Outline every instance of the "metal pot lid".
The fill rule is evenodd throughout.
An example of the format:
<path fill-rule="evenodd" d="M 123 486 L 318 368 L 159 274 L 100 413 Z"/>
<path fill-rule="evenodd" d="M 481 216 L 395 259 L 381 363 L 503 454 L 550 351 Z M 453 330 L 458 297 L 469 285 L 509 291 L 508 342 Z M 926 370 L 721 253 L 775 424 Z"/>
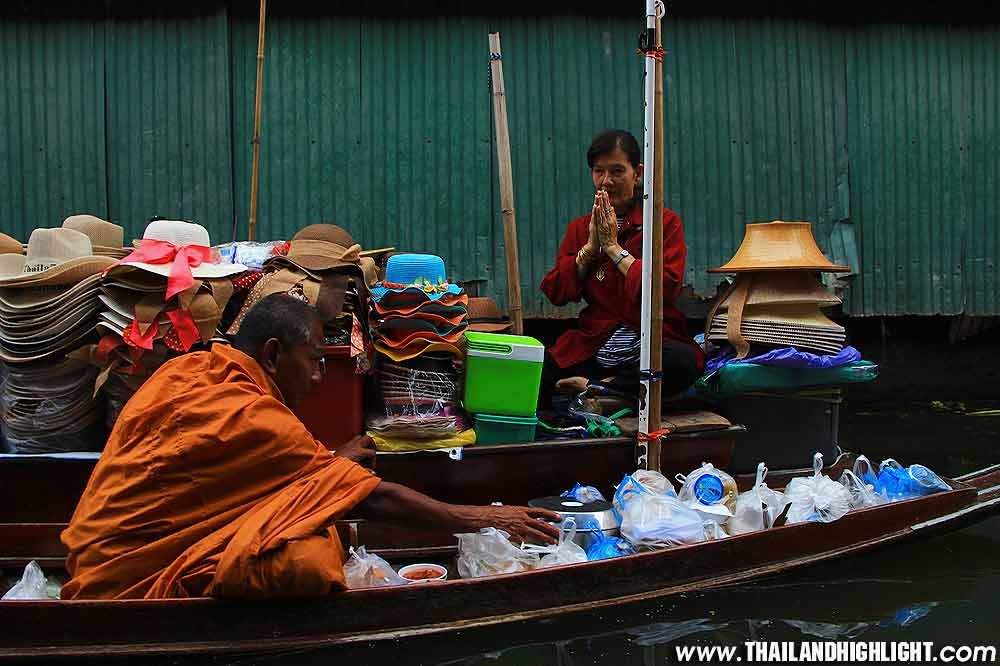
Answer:
<path fill-rule="evenodd" d="M 530 500 L 527 505 L 534 508 L 542 508 L 556 512 L 565 517 L 574 515 L 579 529 L 585 530 L 588 519 L 595 521 L 601 530 L 608 530 L 617 529 L 619 525 L 614 516 L 611 503 L 606 501 L 580 502 L 569 497 L 553 496 Z"/>

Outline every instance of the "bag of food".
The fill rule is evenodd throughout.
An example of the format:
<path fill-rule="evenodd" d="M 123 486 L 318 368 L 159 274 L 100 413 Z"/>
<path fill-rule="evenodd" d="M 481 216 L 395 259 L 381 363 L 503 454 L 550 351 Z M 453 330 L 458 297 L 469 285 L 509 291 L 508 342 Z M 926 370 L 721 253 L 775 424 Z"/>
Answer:
<path fill-rule="evenodd" d="M 733 516 L 727 523 L 730 534 L 736 535 L 770 528 L 775 520 L 781 513 L 787 503 L 782 493 L 769 488 L 764 481 L 767 473 L 767 469 L 764 463 L 760 462 L 757 468 L 756 478 L 754 487 L 738 496 Z"/>
<path fill-rule="evenodd" d="M 577 531 L 577 526 L 574 517 L 570 516 L 562 520 L 558 544 L 545 546 L 527 544 L 522 546 L 523 551 L 541 556 L 538 568 L 545 568 L 567 564 L 579 563 L 587 561 L 587 554 L 581 546 L 574 542 Z"/>
<path fill-rule="evenodd" d="M 410 582 L 399 576 L 389 563 L 378 555 L 367 553 L 365 547 L 356 548 L 350 547 L 350 556 L 343 568 L 348 589 L 400 585 Z"/>
<path fill-rule="evenodd" d="M 598 489 L 593 486 L 583 486 L 578 482 L 573 488 L 560 494 L 560 496 L 569 498 L 585 504 L 597 501 L 606 501 L 605 497 Z"/>
<path fill-rule="evenodd" d="M 638 470 L 630 475 L 626 475 L 617 487 L 612 503 L 613 513 L 620 524 L 622 520 L 622 511 L 628 499 L 638 494 L 646 493 L 676 496 L 673 486 L 667 478 L 658 472 L 647 470 Z"/>
<path fill-rule="evenodd" d="M 850 510 L 850 494 L 844 486 L 821 473 L 823 465 L 821 453 L 814 454 L 814 475 L 810 477 L 800 477 L 792 479 L 785 490 L 785 498 L 791 505 L 788 515 L 788 523 L 816 521 L 829 523 L 838 520 Z"/>
<path fill-rule="evenodd" d="M 709 519 L 711 520 L 704 520 L 702 524 L 705 541 L 717 540 L 727 538 L 730 536 L 719 522 Z"/>
<path fill-rule="evenodd" d="M 625 503 L 622 512 L 621 535 L 638 548 L 655 548 L 700 542 L 704 540 L 703 520 L 699 514 L 680 501 L 677 497 L 671 495 L 642 492 L 629 497 Z"/>
<path fill-rule="evenodd" d="M 26 567 L 20 580 L 16 583 L 3 595 L 2 600 L 40 600 L 49 598 L 46 579 L 42 570 L 36 561 L 32 560 Z"/>
<path fill-rule="evenodd" d="M 852 509 L 876 506 L 888 503 L 890 501 L 884 490 L 881 493 L 876 491 L 874 485 L 864 481 L 854 472 L 850 470 L 844 470 L 839 481 L 848 491 L 850 495 L 850 504 Z"/>
<path fill-rule="evenodd" d="M 941 491 L 950 490 L 950 486 L 931 470 L 923 465 L 914 464 L 907 468 L 903 468 L 895 459 L 889 458 L 881 462 L 876 489 L 885 492 L 891 501 L 906 499 L 923 496 Z"/>
<path fill-rule="evenodd" d="M 721 523 L 729 519 L 735 510 L 738 493 L 737 485 L 734 478 L 724 471 L 718 470 L 710 463 L 703 463 L 703 465 L 686 476 L 678 475 L 677 480 L 682 483 L 678 498 L 705 518 Z"/>
<path fill-rule="evenodd" d="M 525 551 L 511 543 L 508 532 L 491 527 L 481 529 L 478 533 L 458 534 L 459 548 L 457 567 L 461 578 L 470 578 L 526 571 L 538 568 L 540 562 L 538 554 Z"/>
<path fill-rule="evenodd" d="M 585 523 L 582 529 L 590 529 L 595 539 L 587 549 L 587 560 L 594 560 L 608 559 L 625 555 L 635 554 L 636 550 L 630 542 L 620 537 L 606 536 L 599 528 L 596 521 L 590 519 L 589 523 Z"/>

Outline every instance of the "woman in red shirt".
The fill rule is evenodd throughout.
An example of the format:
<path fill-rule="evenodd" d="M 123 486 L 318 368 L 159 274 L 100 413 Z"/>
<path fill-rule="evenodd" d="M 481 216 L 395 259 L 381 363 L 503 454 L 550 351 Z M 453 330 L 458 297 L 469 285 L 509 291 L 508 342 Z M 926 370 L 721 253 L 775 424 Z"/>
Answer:
<path fill-rule="evenodd" d="M 558 306 L 583 300 L 588 304 L 580 314 L 578 326 L 564 333 L 546 353 L 539 407 L 548 408 L 553 389 L 583 390 L 588 383 L 602 382 L 633 395 L 638 391 L 642 256 L 642 169 L 640 148 L 634 136 L 623 129 L 603 130 L 593 140 L 586 157 L 597 194 L 592 212 L 569 223 L 554 266 L 542 280 L 541 289 L 552 303 Z M 672 210 L 663 209 L 663 396 L 669 396 L 685 389 L 702 373 L 705 354 L 687 334 L 685 318 L 676 306 L 684 274 L 686 249 L 681 219 Z"/>

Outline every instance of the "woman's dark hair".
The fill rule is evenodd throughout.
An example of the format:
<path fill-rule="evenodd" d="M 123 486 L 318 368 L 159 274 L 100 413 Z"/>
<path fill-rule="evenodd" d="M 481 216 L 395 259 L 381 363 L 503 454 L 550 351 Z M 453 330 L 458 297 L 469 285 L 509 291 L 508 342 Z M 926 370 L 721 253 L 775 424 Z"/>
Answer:
<path fill-rule="evenodd" d="M 606 129 L 597 134 L 593 139 L 587 153 L 587 161 L 588 167 L 593 168 L 595 161 L 600 157 L 611 152 L 620 147 L 626 155 L 633 168 L 638 167 L 641 162 L 641 150 L 635 137 L 628 131 L 621 129 Z"/>

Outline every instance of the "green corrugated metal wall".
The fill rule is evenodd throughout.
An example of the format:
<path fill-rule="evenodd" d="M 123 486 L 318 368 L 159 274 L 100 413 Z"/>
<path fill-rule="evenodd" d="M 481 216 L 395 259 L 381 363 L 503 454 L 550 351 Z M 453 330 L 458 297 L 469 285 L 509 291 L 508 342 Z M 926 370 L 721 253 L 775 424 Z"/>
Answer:
<path fill-rule="evenodd" d="M 667 201 L 685 220 L 689 252 L 686 281 L 702 296 L 714 293 L 716 279 L 704 270 L 724 262 L 741 242 L 744 223 L 780 219 L 810 219 L 821 248 L 846 261 L 855 245 L 861 270 L 848 293 L 847 309 L 854 314 L 1000 314 L 997 155 L 997 29 L 883 24 L 859 27 L 797 19 L 717 16 L 669 19 L 666 24 Z M 399 17 L 272 2 L 267 33 L 258 238 L 286 237 L 313 221 L 335 222 L 349 229 L 365 246 L 387 245 L 442 254 L 455 278 L 482 281 L 481 288 L 501 297 L 506 293 L 488 74 L 487 32 L 502 32 L 524 297 L 528 315 L 560 316 L 573 311 L 549 307 L 537 289 L 569 220 L 587 211 L 593 193 L 583 155 L 593 132 L 612 125 L 642 131 L 642 61 L 634 52 L 642 16 L 470 16 L 464 3 L 423 4 Z M 24 238 L 34 226 L 54 226 L 72 211 L 107 215 L 138 235 L 151 214 L 192 218 L 206 225 L 218 243 L 231 237 L 234 220 L 244 238 L 248 216 L 257 30 L 256 3 L 201 3 L 152 11 L 115 1 L 75 3 L 72 17 L 57 9 L 0 9 L 0 212 L 2 229 Z"/>

